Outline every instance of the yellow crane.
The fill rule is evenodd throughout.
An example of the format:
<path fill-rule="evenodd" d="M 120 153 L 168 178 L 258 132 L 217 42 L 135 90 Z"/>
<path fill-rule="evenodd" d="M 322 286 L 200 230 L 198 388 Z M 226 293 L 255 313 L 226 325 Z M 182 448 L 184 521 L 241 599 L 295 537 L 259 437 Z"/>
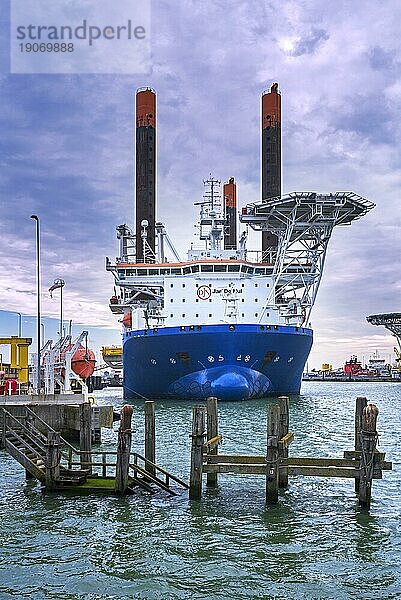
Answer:
<path fill-rule="evenodd" d="M 28 354 L 28 348 L 32 342 L 32 338 L 21 338 L 17 336 L 13 336 L 6 338 L 0 338 L 0 345 L 10 345 L 10 369 L 18 369 L 18 379 L 19 383 L 28 383 L 29 379 Z"/>

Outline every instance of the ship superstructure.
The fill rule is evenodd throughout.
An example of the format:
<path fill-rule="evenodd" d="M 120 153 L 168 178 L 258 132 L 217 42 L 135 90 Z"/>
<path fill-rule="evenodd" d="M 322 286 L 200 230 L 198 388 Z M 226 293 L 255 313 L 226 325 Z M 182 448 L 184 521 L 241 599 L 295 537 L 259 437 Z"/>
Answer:
<path fill-rule="evenodd" d="M 156 103 L 153 90 L 145 89 L 137 93 L 137 187 L 136 204 L 137 224 L 135 234 L 125 224 L 116 228 L 121 251 L 114 264 L 107 258 L 106 268 L 114 274 L 115 293 L 110 302 L 112 313 L 122 316 L 123 330 L 124 397 L 157 397 L 204 398 L 211 395 L 228 400 L 245 399 L 275 393 L 299 393 L 302 372 L 312 344 L 312 330 L 307 326 L 322 275 L 327 246 L 334 226 L 349 224 L 369 211 L 374 205 L 351 191 L 322 194 L 312 192 L 298 192 L 267 198 L 246 205 L 240 212 L 241 233 L 237 235 L 237 188 L 234 178 L 230 178 L 221 191 L 221 182 L 211 176 L 204 181 L 205 191 L 199 203 L 200 215 L 198 226 L 200 247 L 191 247 L 185 259 L 181 259 L 163 225 L 155 220 L 154 168 L 155 164 L 150 137 L 155 141 L 155 119 Z M 271 188 L 280 191 L 281 168 L 278 164 L 281 114 L 277 85 L 273 85 L 267 101 L 262 95 L 262 122 L 264 193 Z M 251 250 L 247 246 L 249 228 L 261 233 L 261 250 Z M 152 117 L 143 114 L 144 106 L 152 110 Z M 138 194 L 138 171 L 143 188 Z M 273 115 L 266 115 L 270 107 Z"/>

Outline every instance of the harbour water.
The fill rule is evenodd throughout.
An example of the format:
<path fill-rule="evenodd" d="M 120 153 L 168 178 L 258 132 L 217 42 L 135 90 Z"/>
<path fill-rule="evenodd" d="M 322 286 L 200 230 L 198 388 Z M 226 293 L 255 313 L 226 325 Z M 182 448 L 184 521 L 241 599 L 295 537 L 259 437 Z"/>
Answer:
<path fill-rule="evenodd" d="M 290 478 L 290 488 L 280 495 L 278 506 L 266 508 L 264 502 L 264 479 L 257 476 L 221 476 L 218 489 L 205 491 L 201 502 L 189 501 L 186 493 L 172 499 L 158 493 L 150 497 L 142 493 L 122 498 L 91 495 L 43 495 L 37 483 L 25 480 L 23 469 L 0 450 L 0 599 L 83 599 L 87 600 L 127 598 L 162 599 L 241 599 L 245 598 L 344 599 L 395 599 L 401 597 L 401 448 L 401 385 L 394 383 L 332 383 L 304 382 L 301 396 L 290 400 L 290 428 L 296 435 L 290 450 L 292 455 L 341 457 L 343 450 L 353 448 L 354 407 L 356 395 L 364 395 L 379 405 L 380 448 L 393 463 L 393 472 L 384 472 L 382 481 L 374 480 L 370 515 L 359 509 L 353 490 L 353 480 L 305 478 Z M 264 454 L 266 438 L 265 427 L 268 399 L 237 403 L 224 403 L 219 406 L 220 430 L 224 437 L 223 453 Z M 184 479 L 188 479 L 191 403 L 156 402 L 157 462 Z M 143 402 L 136 402 L 134 410 L 134 450 L 143 451 Z M 112 403 L 117 407 L 122 405 L 122 390 L 110 388 L 96 394 L 98 403 Z M 106 432 L 103 447 L 115 447 L 116 432 Z"/>

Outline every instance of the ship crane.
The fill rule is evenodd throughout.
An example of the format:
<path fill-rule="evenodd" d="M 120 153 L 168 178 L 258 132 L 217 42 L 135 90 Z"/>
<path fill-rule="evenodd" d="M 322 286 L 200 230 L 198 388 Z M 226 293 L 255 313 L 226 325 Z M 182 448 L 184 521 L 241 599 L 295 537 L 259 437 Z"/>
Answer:
<path fill-rule="evenodd" d="M 371 202 L 352 192 L 338 192 L 327 194 L 319 194 L 315 192 L 294 192 L 282 196 L 249 204 L 243 208 L 240 221 L 257 231 L 268 232 L 277 236 L 277 246 L 271 250 L 271 260 L 274 264 L 273 273 L 274 282 L 259 320 L 261 322 L 265 314 L 275 303 L 279 303 L 282 314 L 286 316 L 293 312 L 294 298 L 298 299 L 301 310 L 294 313 L 299 316 L 298 325 L 309 321 L 310 315 L 321 280 L 328 244 L 334 227 L 338 225 L 348 225 L 371 210 L 375 205 Z"/>
<path fill-rule="evenodd" d="M 372 325 L 383 326 L 396 338 L 399 348 L 394 347 L 394 351 L 397 357 L 396 359 L 397 367 L 399 374 L 401 374 L 401 313 L 387 313 L 383 314 L 377 314 L 366 317 L 367 321 Z"/>

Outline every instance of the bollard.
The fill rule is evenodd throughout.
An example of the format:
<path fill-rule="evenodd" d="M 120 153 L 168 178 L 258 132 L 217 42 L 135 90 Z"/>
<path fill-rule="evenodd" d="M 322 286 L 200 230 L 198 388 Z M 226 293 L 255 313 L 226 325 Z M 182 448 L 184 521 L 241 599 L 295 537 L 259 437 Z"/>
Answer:
<path fill-rule="evenodd" d="M 268 415 L 267 430 L 267 442 L 266 465 L 266 504 L 274 504 L 278 502 L 278 475 L 279 471 L 278 464 L 279 457 L 278 452 L 278 441 L 279 431 L 280 411 L 279 406 L 275 405 L 270 407 Z"/>
<path fill-rule="evenodd" d="M 207 400 L 207 440 L 210 440 L 214 438 L 218 435 L 218 406 L 216 397 L 209 397 Z M 217 486 L 217 473 L 207 473 L 207 486 Z M 218 450 L 217 445 L 215 448 L 211 449 L 208 453 L 212 455 L 218 455 Z"/>
<path fill-rule="evenodd" d="M 191 462 L 190 480 L 189 499 L 200 499 L 202 491 L 203 449 L 205 433 L 205 414 L 206 408 L 203 406 L 193 406 L 192 427 Z"/>
<path fill-rule="evenodd" d="M 118 440 L 116 466 L 115 485 L 115 492 L 119 494 L 124 494 L 128 486 L 129 478 L 129 469 L 132 435 L 131 423 L 133 411 L 133 407 L 130 405 L 124 405 L 120 412 L 120 426 L 118 432 Z"/>
<path fill-rule="evenodd" d="M 145 401 L 144 409 L 145 411 L 145 467 L 146 471 L 155 477 L 155 468 L 153 465 L 149 465 L 146 461 L 156 462 L 155 437 L 155 403 L 152 401 Z"/>

